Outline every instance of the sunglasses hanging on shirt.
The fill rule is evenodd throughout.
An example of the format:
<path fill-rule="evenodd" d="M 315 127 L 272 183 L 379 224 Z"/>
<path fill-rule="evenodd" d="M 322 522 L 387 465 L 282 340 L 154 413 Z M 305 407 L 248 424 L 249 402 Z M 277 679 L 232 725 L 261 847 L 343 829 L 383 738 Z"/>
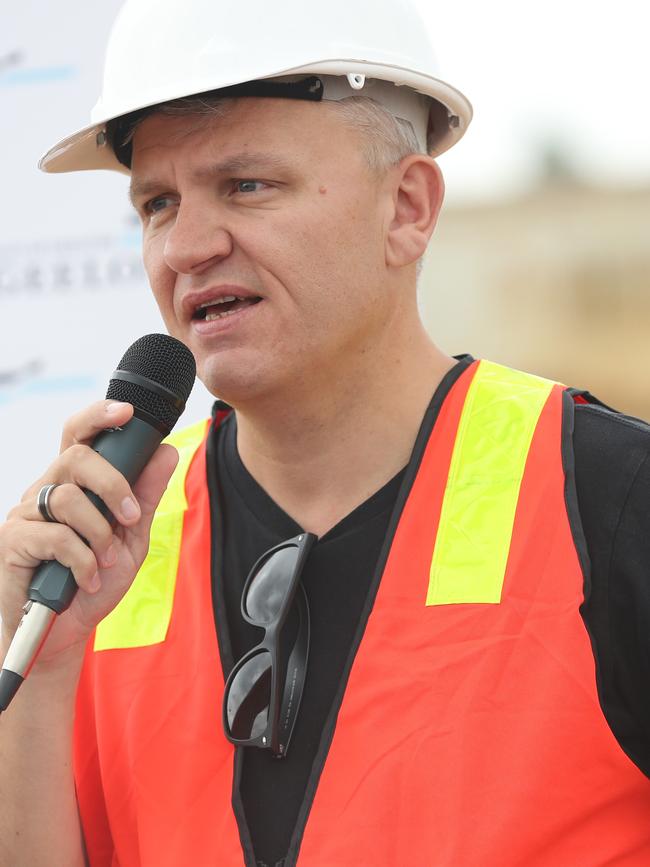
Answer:
<path fill-rule="evenodd" d="M 226 737 L 236 746 L 254 746 L 270 750 L 277 758 L 286 756 L 303 692 L 309 649 L 309 612 L 307 598 L 300 579 L 306 558 L 317 537 L 308 533 L 303 533 L 274 547 L 261 556 L 249 573 L 242 593 L 241 612 L 247 622 L 265 630 L 263 640 L 243 656 L 234 666 L 227 680 L 223 704 L 223 724 Z"/>

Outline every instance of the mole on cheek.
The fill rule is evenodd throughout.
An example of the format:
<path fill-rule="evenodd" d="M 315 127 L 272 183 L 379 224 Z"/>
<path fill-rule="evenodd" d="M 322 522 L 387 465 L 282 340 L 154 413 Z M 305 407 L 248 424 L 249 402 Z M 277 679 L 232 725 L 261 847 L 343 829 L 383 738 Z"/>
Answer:
<path fill-rule="evenodd" d="M 319 193 L 324 195 L 327 191 L 327 189 L 325 186 L 321 185 L 319 188 Z"/>

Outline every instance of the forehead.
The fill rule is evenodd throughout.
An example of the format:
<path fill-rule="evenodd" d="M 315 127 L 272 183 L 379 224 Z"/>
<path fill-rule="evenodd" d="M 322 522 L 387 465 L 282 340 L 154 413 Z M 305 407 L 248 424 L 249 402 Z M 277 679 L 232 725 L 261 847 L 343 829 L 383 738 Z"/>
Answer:
<path fill-rule="evenodd" d="M 329 104 L 272 98 L 242 98 L 221 101 L 215 112 L 207 111 L 205 115 L 194 113 L 179 115 L 154 114 L 141 122 L 134 133 L 132 171 L 134 176 L 153 163 L 169 161 L 194 161 L 203 156 L 224 158 L 231 151 L 253 151 L 266 153 L 280 161 L 291 160 L 298 166 L 333 157 L 337 160 L 356 160 L 361 152 L 360 134 L 342 121 Z"/>

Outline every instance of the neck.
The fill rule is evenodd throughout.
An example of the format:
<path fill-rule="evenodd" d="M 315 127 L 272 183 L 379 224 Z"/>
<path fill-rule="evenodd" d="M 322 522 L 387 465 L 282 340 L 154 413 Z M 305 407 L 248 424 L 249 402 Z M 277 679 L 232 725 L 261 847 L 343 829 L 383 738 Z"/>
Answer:
<path fill-rule="evenodd" d="M 306 531 L 321 536 L 397 474 L 408 462 L 425 411 L 438 384 L 455 362 L 434 346 L 420 325 L 416 336 L 411 334 L 408 343 L 386 345 L 352 365 L 348 362 L 344 371 L 328 371 L 327 379 L 302 390 L 296 382 L 285 396 L 276 394 L 266 403 L 258 401 L 237 408 L 239 453 L 247 469 L 278 505 Z"/>

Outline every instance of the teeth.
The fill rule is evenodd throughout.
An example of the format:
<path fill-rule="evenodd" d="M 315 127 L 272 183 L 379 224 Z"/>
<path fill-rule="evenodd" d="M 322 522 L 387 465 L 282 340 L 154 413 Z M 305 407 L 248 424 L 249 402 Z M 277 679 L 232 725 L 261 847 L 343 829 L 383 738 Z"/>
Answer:
<path fill-rule="evenodd" d="M 201 310 L 208 308 L 216 308 L 217 306 L 231 302 L 256 303 L 257 299 L 253 299 L 248 296 L 238 296 L 230 295 L 207 301 L 199 305 L 196 309 L 197 313 Z M 237 312 L 242 308 L 238 307 L 230 310 L 225 310 L 222 312 L 217 312 L 213 309 L 210 313 L 206 311 L 206 313 L 202 320 L 208 322 Z"/>
<path fill-rule="evenodd" d="M 237 300 L 244 300 L 235 296 L 225 296 L 218 299 L 208 301 L 200 305 L 197 309 L 203 309 L 203 308 Z"/>
<path fill-rule="evenodd" d="M 204 321 L 209 322 L 217 319 L 226 317 L 235 313 L 239 311 L 234 309 L 222 312 L 214 312 L 207 314 Z"/>

